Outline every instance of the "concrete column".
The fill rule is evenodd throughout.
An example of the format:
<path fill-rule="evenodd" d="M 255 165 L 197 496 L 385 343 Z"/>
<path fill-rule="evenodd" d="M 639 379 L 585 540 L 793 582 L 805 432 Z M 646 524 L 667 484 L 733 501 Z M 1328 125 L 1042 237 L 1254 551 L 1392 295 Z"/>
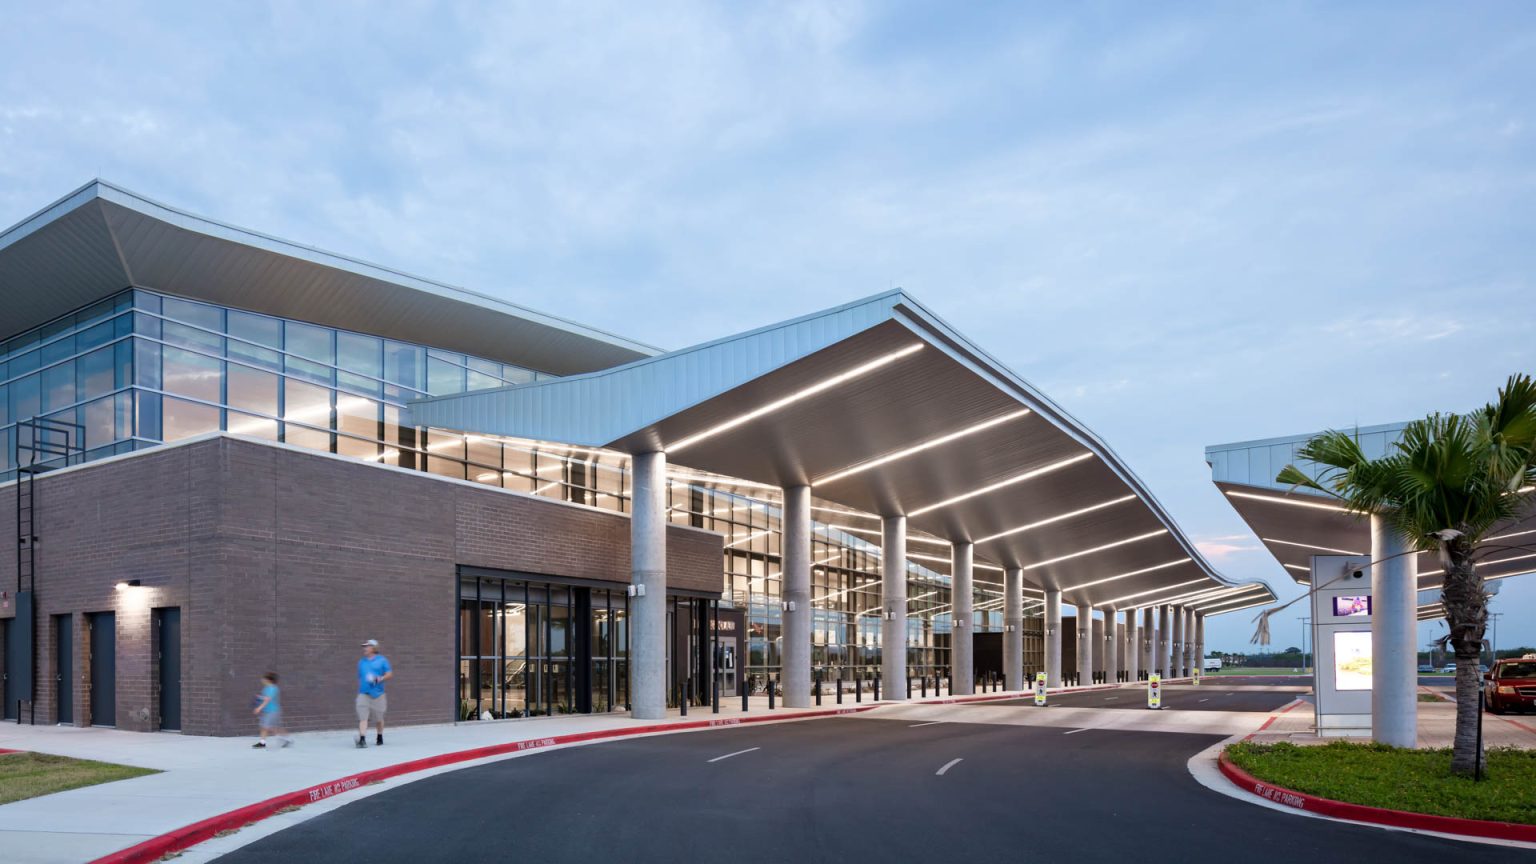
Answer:
<path fill-rule="evenodd" d="M 1060 687 L 1062 683 L 1062 659 L 1061 590 L 1047 587 L 1045 591 L 1044 616 L 1044 659 L 1048 687 Z"/>
<path fill-rule="evenodd" d="M 1106 606 L 1103 611 L 1105 636 L 1104 645 L 1105 651 L 1103 664 L 1107 683 L 1114 683 L 1118 681 L 1119 665 L 1119 655 L 1121 647 L 1121 631 L 1118 618 L 1113 608 Z"/>
<path fill-rule="evenodd" d="M 951 682 L 952 695 L 968 695 L 974 692 L 974 643 L 973 544 L 966 542 L 955 542 L 952 546 L 952 604 L 954 625 L 951 638 L 952 676 Z"/>
<path fill-rule="evenodd" d="M 1197 612 L 1194 615 L 1195 638 L 1197 663 L 1198 663 L 1203 675 L 1204 667 L 1204 662 L 1206 655 L 1203 627 L 1204 619 L 1203 613 Z"/>
<path fill-rule="evenodd" d="M 1140 673 L 1140 665 L 1142 649 L 1142 632 L 1136 610 L 1128 608 L 1125 612 L 1126 650 L 1125 654 L 1127 679 L 1131 681 L 1137 680 Z"/>
<path fill-rule="evenodd" d="M 1154 669 L 1165 679 L 1173 677 L 1171 673 L 1170 640 L 1169 619 L 1170 607 L 1166 605 L 1157 606 L 1158 614 L 1157 639 L 1157 661 Z"/>
<path fill-rule="evenodd" d="M 1092 637 L 1093 625 L 1091 606 L 1080 604 L 1076 606 L 1077 652 L 1078 686 L 1085 686 L 1091 684 L 1094 665 L 1094 641 Z"/>
<path fill-rule="evenodd" d="M 1007 691 L 1019 691 L 1024 689 L 1023 676 L 1023 638 L 1022 627 L 1023 621 L 1022 568 L 1010 567 L 1005 570 L 1005 628 L 1003 643 L 1004 686 Z"/>
<path fill-rule="evenodd" d="M 1193 675 L 1199 661 L 1196 644 L 1194 620 L 1194 609 L 1185 606 L 1184 613 L 1184 629 L 1185 661 L 1186 675 Z"/>
<path fill-rule="evenodd" d="M 1142 610 L 1142 643 L 1138 648 L 1142 670 L 1149 674 L 1156 671 L 1156 631 L 1153 607 L 1147 607 Z"/>
<path fill-rule="evenodd" d="M 885 516 L 882 522 L 882 684 L 882 698 L 886 700 L 904 700 L 906 696 L 907 652 L 907 634 L 906 516 Z"/>
<path fill-rule="evenodd" d="M 666 608 L 667 586 L 666 561 L 666 455 L 660 451 L 635 455 L 632 460 L 631 544 L 633 597 L 629 600 L 631 637 L 629 664 L 632 683 L 632 716 L 637 719 L 656 720 L 665 718 L 667 701 L 666 650 Z"/>
<path fill-rule="evenodd" d="M 1415 641 L 1417 628 L 1416 607 L 1417 555 L 1410 553 L 1411 546 L 1403 536 L 1391 528 L 1380 515 L 1372 515 L 1371 577 L 1372 583 L 1372 739 L 1377 742 L 1399 747 L 1415 747 L 1417 743 L 1417 657 Z"/>
<path fill-rule="evenodd" d="M 1170 607 L 1172 640 L 1171 647 L 1171 677 L 1184 677 L 1184 610 L 1177 606 Z"/>
<path fill-rule="evenodd" d="M 784 608 L 782 612 L 782 674 L 784 705 L 790 708 L 811 708 L 812 676 L 811 649 L 812 631 L 811 584 L 811 488 L 806 485 L 783 488 L 783 507 L 782 568 Z"/>

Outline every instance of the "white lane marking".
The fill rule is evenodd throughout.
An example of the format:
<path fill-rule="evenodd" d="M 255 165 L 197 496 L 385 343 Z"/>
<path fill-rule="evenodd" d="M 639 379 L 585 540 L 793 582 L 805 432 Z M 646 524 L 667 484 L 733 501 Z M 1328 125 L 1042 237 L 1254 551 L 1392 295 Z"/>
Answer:
<path fill-rule="evenodd" d="M 708 763 L 712 763 L 761 749 L 760 747 L 754 747 L 720 756 L 707 760 Z"/>
<path fill-rule="evenodd" d="M 1204 699 L 1200 699 L 1197 704 L 1209 701 L 1209 697 Z"/>
<path fill-rule="evenodd" d="M 963 761 L 962 758 L 956 758 L 947 763 L 936 772 L 936 776 L 942 776 L 951 768 L 960 762 Z"/>
<path fill-rule="evenodd" d="M 1115 696 L 1110 697 L 1105 697 L 1104 701 L 1114 701 L 1119 699 L 1121 697 Z"/>
<path fill-rule="evenodd" d="M 1090 727 L 1081 728 L 1072 730 L 1064 733 L 1063 734 L 1067 735 L 1074 734 L 1079 732 L 1088 731 Z"/>
<path fill-rule="evenodd" d="M 911 724 L 908 728 L 916 728 L 924 726 L 933 725 L 938 725 L 947 721 L 932 721 L 928 722 L 916 724 Z"/>

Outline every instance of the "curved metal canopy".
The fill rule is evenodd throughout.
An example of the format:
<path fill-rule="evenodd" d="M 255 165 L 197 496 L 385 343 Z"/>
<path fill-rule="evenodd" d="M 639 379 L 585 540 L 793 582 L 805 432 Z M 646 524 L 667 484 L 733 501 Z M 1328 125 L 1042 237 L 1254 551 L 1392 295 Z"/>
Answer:
<path fill-rule="evenodd" d="M 1316 476 L 1317 467 L 1297 458 L 1296 452 L 1312 435 L 1308 434 L 1208 446 L 1206 452 L 1214 483 L 1273 556 L 1298 584 L 1307 584 L 1313 555 L 1343 554 L 1368 556 L 1372 550 L 1369 519 L 1349 512 L 1322 494 L 1274 482 L 1279 471 L 1290 463 Z M 1477 567 L 1486 580 L 1495 581 L 1536 571 L 1536 511 L 1493 529 L 1485 545 L 1488 555 Z M 1400 438 L 1405 422 L 1356 428 L 1355 435 L 1367 457 L 1380 458 Z M 1435 555 L 1426 552 L 1417 556 L 1419 591 L 1439 590 L 1444 569 Z"/>
<path fill-rule="evenodd" d="M 30 329 L 132 286 L 183 297 L 466 353 L 561 376 L 590 371 L 656 354 L 657 349 L 488 296 L 198 217 L 97 179 L 0 234 L 0 295 L 6 299 L 4 337 Z"/>
<path fill-rule="evenodd" d="M 977 559 L 1024 570 L 1026 584 L 1063 590 L 1066 602 L 1123 609 L 1174 601 L 1219 613 L 1271 601 L 1274 594 L 1262 583 L 1238 586 L 1214 570 L 1140 482 L 1106 445 L 1042 394 L 975 347 L 902 291 L 894 291 L 770 327 L 587 375 L 413 402 L 414 421 L 422 425 L 641 453 L 662 450 L 674 464 L 779 487 L 810 484 L 816 498 L 867 513 L 906 515 L 911 529 L 951 541 L 973 541 Z"/>

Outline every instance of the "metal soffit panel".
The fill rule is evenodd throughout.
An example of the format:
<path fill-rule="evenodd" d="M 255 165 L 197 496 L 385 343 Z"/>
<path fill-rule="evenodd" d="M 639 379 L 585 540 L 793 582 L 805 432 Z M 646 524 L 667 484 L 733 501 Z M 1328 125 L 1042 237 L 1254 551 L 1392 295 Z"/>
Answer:
<path fill-rule="evenodd" d="M 665 449 L 672 464 L 774 486 L 811 483 L 815 498 L 868 513 L 907 513 L 911 530 L 949 539 L 978 540 L 977 559 L 1006 566 L 1039 564 L 1026 571 L 1027 584 L 1069 587 L 1107 577 L 1120 577 L 1066 601 L 1105 600 L 1203 579 L 1205 589 L 1228 586 L 1152 504 L 1084 429 L 1068 430 L 1055 406 L 999 383 L 975 357 L 955 353 L 956 338 L 903 311 L 920 306 L 899 291 L 828 311 L 878 308 L 880 316 L 855 315 L 842 329 L 813 329 L 814 315 L 740 337 L 767 346 L 771 362 L 758 351 L 743 353 L 724 340 L 577 379 L 425 400 L 412 405 L 419 422 L 480 433 L 532 437 L 563 429 L 586 440 L 550 437 L 553 441 L 601 446 L 634 453 Z M 1052 465 L 1056 470 L 932 510 L 924 509 Z M 908 552 L 948 557 L 945 547 L 912 542 Z M 895 458 L 906 451 L 990 422 L 992 426 Z M 889 460 L 841 479 L 825 478 L 881 458 Z M 624 404 L 610 410 L 602 399 L 619 390 Z M 986 540 L 1038 521 L 1048 524 Z M 645 387 L 663 389 L 647 405 Z M 1265 587 L 1254 594 L 1255 602 L 1273 597 Z M 922 558 L 941 573 L 949 568 Z"/>
<path fill-rule="evenodd" d="M 657 353 L 655 349 L 502 301 L 196 217 L 99 181 L 93 182 L 0 235 L 0 282 L 8 307 L 4 330 L 19 333 L 132 284 L 185 297 L 469 353 L 565 376 L 609 367 Z"/>
<path fill-rule="evenodd" d="M 1299 583 L 1306 584 L 1312 555 L 1356 554 L 1368 558 L 1371 547 L 1369 520 L 1334 509 L 1319 495 L 1299 492 L 1288 494 L 1263 487 L 1217 482 L 1217 486 L 1241 517 L 1290 576 Z M 1496 529 L 1491 534 L 1495 536 L 1528 531 L 1532 533 L 1492 541 L 1501 545 L 1531 547 L 1502 550 L 1478 566 L 1485 578 L 1508 578 L 1536 571 L 1536 518 L 1529 517 Z M 1438 588 L 1441 582 L 1441 566 L 1436 555 L 1425 553 L 1417 557 L 1420 590 Z"/>

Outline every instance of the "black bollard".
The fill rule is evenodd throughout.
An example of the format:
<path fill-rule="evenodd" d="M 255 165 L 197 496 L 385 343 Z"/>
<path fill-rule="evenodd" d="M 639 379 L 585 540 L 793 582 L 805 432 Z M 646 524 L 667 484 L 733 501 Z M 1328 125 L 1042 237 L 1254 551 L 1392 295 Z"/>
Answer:
<path fill-rule="evenodd" d="M 843 702 L 843 683 L 841 671 L 839 673 L 836 683 L 836 704 L 841 705 Z"/>
<path fill-rule="evenodd" d="M 925 673 L 921 678 L 921 697 L 926 699 L 928 687 L 927 688 L 928 680 Z"/>
<path fill-rule="evenodd" d="M 749 688 L 745 676 L 742 676 L 742 680 L 740 685 L 741 705 L 742 712 L 745 713 L 749 711 Z"/>
<path fill-rule="evenodd" d="M 822 704 L 822 690 L 819 672 L 814 685 L 815 697 L 815 703 L 819 708 Z"/>
<path fill-rule="evenodd" d="M 680 709 L 680 716 L 686 717 L 688 712 L 689 692 L 687 684 L 692 682 L 687 682 L 679 689 L 680 695 L 679 701 Z"/>
<path fill-rule="evenodd" d="M 768 676 L 768 707 L 770 711 L 775 709 L 776 688 L 772 677 Z"/>
<path fill-rule="evenodd" d="M 718 673 L 712 679 L 711 695 L 712 713 L 716 714 L 720 713 L 720 683 Z"/>
<path fill-rule="evenodd" d="M 906 678 L 906 697 L 909 701 L 912 697 L 912 679 L 909 673 Z"/>
<path fill-rule="evenodd" d="M 863 681 L 862 672 L 855 679 L 855 703 L 862 703 Z"/>
<path fill-rule="evenodd" d="M 881 677 L 877 675 L 873 677 L 873 700 L 877 702 L 880 701 Z"/>

